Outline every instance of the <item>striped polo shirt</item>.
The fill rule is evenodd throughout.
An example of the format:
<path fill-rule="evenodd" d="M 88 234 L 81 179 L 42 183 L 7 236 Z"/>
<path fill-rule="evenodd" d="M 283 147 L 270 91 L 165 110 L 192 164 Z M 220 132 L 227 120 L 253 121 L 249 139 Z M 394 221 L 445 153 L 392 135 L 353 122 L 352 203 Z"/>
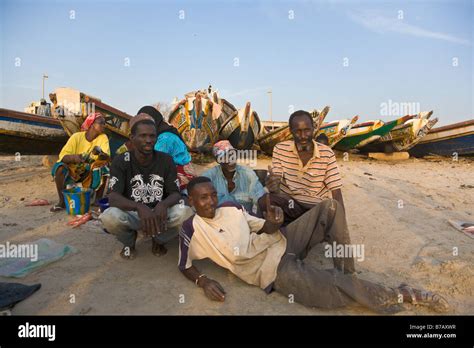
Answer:
<path fill-rule="evenodd" d="M 272 165 L 274 169 L 274 173 L 281 176 L 281 191 L 291 196 L 297 201 L 305 203 L 314 204 L 320 202 L 322 199 L 330 197 L 330 191 L 338 189 L 342 187 L 341 176 L 336 161 L 335 155 L 331 148 L 313 140 L 314 146 L 314 151 L 312 156 L 304 167 L 302 163 L 293 140 L 289 140 L 277 144 L 273 149 Z"/>

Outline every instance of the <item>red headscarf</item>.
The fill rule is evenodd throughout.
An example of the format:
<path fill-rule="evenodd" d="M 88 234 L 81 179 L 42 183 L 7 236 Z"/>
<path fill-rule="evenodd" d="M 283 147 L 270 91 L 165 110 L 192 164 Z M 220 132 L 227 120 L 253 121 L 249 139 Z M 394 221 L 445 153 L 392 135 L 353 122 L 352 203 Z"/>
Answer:
<path fill-rule="evenodd" d="M 89 114 L 81 126 L 81 130 L 86 131 L 90 128 L 97 118 L 102 117 L 102 114 L 97 112 L 95 113 L 93 113 Z"/>

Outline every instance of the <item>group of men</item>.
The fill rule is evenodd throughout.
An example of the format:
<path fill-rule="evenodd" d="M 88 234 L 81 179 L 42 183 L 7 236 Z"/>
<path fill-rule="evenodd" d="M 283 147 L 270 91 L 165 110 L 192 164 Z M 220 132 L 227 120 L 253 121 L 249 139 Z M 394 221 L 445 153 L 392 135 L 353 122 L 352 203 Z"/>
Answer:
<path fill-rule="evenodd" d="M 358 303 L 380 313 L 392 313 L 401 311 L 403 302 L 424 305 L 439 312 L 449 309 L 446 300 L 437 294 L 415 289 L 405 284 L 393 289 L 361 279 L 356 275 L 354 259 L 351 255 L 333 256 L 334 269 L 322 270 L 304 261 L 312 247 L 324 242 L 350 246 L 350 240 L 341 188 L 343 183 L 332 149 L 314 140 L 315 127 L 310 113 L 300 110 L 290 115 L 289 124 L 293 139 L 275 145 L 271 164 L 263 184 L 251 168 L 235 163 L 228 154 L 235 150 L 227 140 L 220 141 L 213 146 L 213 152 L 218 164 L 197 177 L 190 169 L 183 171 L 187 179 L 185 183 L 178 179 L 178 165 L 173 155 L 156 149 L 157 135 L 160 128 L 153 116 L 154 111 L 145 107 L 132 119 L 130 139 L 124 152 L 115 156 L 110 167 L 108 195 L 110 207 L 99 216 L 104 228 L 124 244 L 120 255 L 127 260 L 137 256 L 135 245 L 138 231 L 152 238 L 152 252 L 158 256 L 166 253 L 165 243 L 179 235 L 179 270 L 199 287 L 203 288 L 206 296 L 213 300 L 224 301 L 227 294 L 221 284 L 199 271 L 193 261 L 208 258 L 218 265 L 227 269 L 248 284 L 258 286 L 268 293 L 276 291 L 286 296 L 292 296 L 296 302 L 312 307 L 336 308 Z"/>

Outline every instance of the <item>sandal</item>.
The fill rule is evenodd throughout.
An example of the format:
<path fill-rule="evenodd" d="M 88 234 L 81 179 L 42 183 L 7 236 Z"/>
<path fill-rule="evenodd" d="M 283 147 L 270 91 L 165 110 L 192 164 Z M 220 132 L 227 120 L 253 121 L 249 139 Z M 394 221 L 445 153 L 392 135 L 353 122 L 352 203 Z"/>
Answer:
<path fill-rule="evenodd" d="M 447 312 L 450 308 L 448 303 L 445 298 L 438 294 L 433 292 L 415 289 L 404 283 L 402 283 L 397 289 L 400 291 L 405 291 L 410 296 L 412 305 L 418 305 L 425 306 L 437 312 Z"/>
<path fill-rule="evenodd" d="M 60 211 L 65 210 L 65 208 L 57 204 L 55 204 L 50 208 L 50 212 L 55 213 Z"/>

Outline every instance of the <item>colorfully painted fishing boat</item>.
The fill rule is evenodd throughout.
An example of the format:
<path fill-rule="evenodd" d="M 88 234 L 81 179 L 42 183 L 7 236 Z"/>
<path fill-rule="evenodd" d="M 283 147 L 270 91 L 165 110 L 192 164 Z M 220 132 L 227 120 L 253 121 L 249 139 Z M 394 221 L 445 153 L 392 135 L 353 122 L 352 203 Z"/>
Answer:
<path fill-rule="evenodd" d="M 45 154 L 57 154 L 65 144 L 68 138 L 59 121 L 51 117 L 37 115 L 11 110 L 0 108 L 0 153 L 7 154 L 34 154 L 38 155 Z"/>
<path fill-rule="evenodd" d="M 168 122 L 178 130 L 190 151 L 197 152 L 205 152 L 209 151 L 211 147 L 218 139 L 218 122 L 222 122 L 221 116 L 222 112 L 222 107 L 215 96 L 217 103 L 210 99 L 206 91 L 200 91 L 188 93 L 185 98 L 176 104 L 170 113 Z"/>
<path fill-rule="evenodd" d="M 328 137 L 328 146 L 332 148 L 347 135 L 349 131 L 358 120 L 358 116 L 355 116 L 351 119 L 346 119 L 334 121 L 322 125 L 317 135 L 324 134 Z"/>
<path fill-rule="evenodd" d="M 396 152 L 407 151 L 413 147 L 423 139 L 438 121 L 438 118 L 430 119 L 433 111 L 423 112 L 417 115 L 412 115 L 411 118 L 406 121 L 402 124 L 395 127 L 388 133 L 377 140 L 361 148 L 361 152 L 384 152 L 389 153 Z"/>
<path fill-rule="evenodd" d="M 284 141 L 292 139 L 292 135 L 289 128 L 289 124 L 287 124 L 270 132 L 262 134 L 258 138 L 258 143 L 262 151 L 268 155 L 272 156 L 274 146 L 278 143 Z M 318 132 L 320 127 L 328 113 L 331 107 L 327 106 L 320 112 L 315 110 L 311 113 L 314 121 L 315 133 L 316 135 Z"/>
<path fill-rule="evenodd" d="M 356 149 L 361 148 L 374 141 L 379 139 L 391 131 L 395 126 L 402 124 L 412 117 L 410 116 L 405 116 L 386 123 L 380 120 L 369 121 L 354 125 L 348 132 L 347 136 L 345 137 L 336 144 L 334 148 L 341 151 L 347 151 L 351 149 Z"/>
<path fill-rule="evenodd" d="M 256 141 L 261 129 L 260 120 L 257 113 L 253 110 L 252 110 L 250 102 L 247 102 L 245 108 L 241 109 L 234 113 L 224 121 L 219 131 L 219 138 L 228 140 L 236 149 L 242 149 L 240 150 L 250 149 Z"/>
<path fill-rule="evenodd" d="M 474 155 L 474 119 L 432 129 L 416 146 L 409 150 L 410 155 L 417 157 L 422 157 L 426 155 L 457 156 L 456 155 Z"/>
<path fill-rule="evenodd" d="M 87 116 L 92 112 L 100 112 L 104 117 L 106 121 L 105 132 L 109 139 L 111 153 L 115 154 L 117 149 L 129 139 L 129 122 L 132 116 L 109 105 L 102 102 L 101 99 L 91 96 L 71 88 L 59 88 L 49 95 L 53 105 L 52 116 L 57 118 L 66 132 L 69 136 L 76 132 L 80 131 L 80 127 Z"/>

